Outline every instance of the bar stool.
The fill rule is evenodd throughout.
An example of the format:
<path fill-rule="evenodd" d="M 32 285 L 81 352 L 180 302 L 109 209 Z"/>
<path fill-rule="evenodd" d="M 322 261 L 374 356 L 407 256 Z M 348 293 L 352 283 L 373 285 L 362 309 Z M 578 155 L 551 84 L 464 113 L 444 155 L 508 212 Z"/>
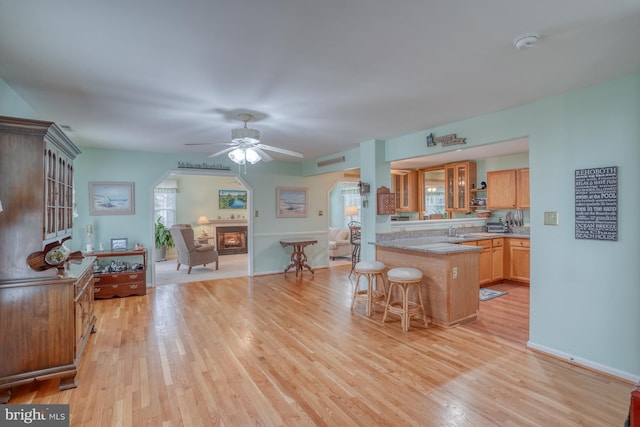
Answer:
<path fill-rule="evenodd" d="M 421 313 L 426 327 L 427 321 L 421 294 L 420 285 L 423 275 L 421 271 L 414 268 L 402 267 L 389 270 L 387 274 L 387 278 L 389 285 L 384 315 L 382 320 L 383 324 L 386 320 L 388 313 L 396 314 L 400 315 L 403 332 L 408 332 L 410 324 L 410 317 Z M 419 302 L 408 301 L 408 291 L 413 285 L 416 288 L 418 293 Z M 402 295 L 402 300 L 397 300 L 391 301 L 392 291 L 394 287 L 399 287 Z"/>
<path fill-rule="evenodd" d="M 384 302 L 386 295 L 385 289 L 384 270 L 386 267 L 384 263 L 377 261 L 360 261 L 355 265 L 354 270 L 356 274 L 354 291 L 351 308 L 353 310 L 356 300 L 363 300 L 366 304 L 366 314 L 370 317 L 372 313 L 374 303 L 379 301 Z M 360 289 L 360 277 L 366 277 L 367 285 L 367 289 Z M 382 290 L 378 290 L 380 281 L 382 284 Z M 373 284 L 375 280 L 375 289 Z"/>

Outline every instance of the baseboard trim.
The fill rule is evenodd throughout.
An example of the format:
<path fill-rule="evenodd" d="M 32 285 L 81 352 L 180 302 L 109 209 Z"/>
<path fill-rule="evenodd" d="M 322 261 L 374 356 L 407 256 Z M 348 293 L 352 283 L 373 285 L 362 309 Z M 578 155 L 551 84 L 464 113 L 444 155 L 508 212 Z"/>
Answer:
<path fill-rule="evenodd" d="M 624 380 L 628 381 L 633 384 L 640 381 L 640 376 L 623 371 L 586 359 L 581 358 L 552 348 L 529 341 L 527 343 L 527 348 L 561 360 L 573 364 L 618 378 Z"/>

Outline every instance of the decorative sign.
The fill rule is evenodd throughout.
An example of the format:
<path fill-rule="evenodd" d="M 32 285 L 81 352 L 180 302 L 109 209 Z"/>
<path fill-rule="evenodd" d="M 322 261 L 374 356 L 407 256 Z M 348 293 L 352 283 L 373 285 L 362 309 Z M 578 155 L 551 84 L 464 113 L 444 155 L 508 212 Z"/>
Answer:
<path fill-rule="evenodd" d="M 444 147 L 454 145 L 462 144 L 466 144 L 466 138 L 459 138 L 454 134 L 445 135 L 440 137 L 434 137 L 433 132 L 426 137 L 427 145 L 429 147 L 433 147 L 440 143 Z"/>
<path fill-rule="evenodd" d="M 618 202 L 617 198 L 618 188 L 618 166 L 575 170 L 575 239 L 603 240 L 617 241 L 618 223 L 617 218 Z"/>
<path fill-rule="evenodd" d="M 229 171 L 230 167 L 219 163 L 217 164 L 211 164 L 202 163 L 194 164 L 196 163 L 178 161 L 178 168 L 193 169 L 207 169 L 220 170 Z"/>

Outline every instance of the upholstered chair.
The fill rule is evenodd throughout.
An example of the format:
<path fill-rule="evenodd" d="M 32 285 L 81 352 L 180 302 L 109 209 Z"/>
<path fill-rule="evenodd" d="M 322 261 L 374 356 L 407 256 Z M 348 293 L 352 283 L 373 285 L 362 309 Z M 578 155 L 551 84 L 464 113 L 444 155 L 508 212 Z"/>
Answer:
<path fill-rule="evenodd" d="M 193 266 L 204 265 L 215 262 L 217 271 L 218 267 L 218 253 L 214 245 L 195 243 L 194 232 L 192 228 L 189 224 L 176 224 L 170 227 L 170 232 L 174 242 L 178 254 L 177 267 L 178 271 L 182 263 L 188 266 L 188 274 L 190 274 Z"/>

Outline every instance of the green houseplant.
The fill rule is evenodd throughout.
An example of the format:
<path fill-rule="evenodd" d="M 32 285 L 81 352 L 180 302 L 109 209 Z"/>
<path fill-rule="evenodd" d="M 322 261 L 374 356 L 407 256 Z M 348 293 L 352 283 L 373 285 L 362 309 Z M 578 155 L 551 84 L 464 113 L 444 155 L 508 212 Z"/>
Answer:
<path fill-rule="evenodd" d="M 173 248 L 174 244 L 173 240 L 168 228 L 162 223 L 162 217 L 158 215 L 155 225 L 155 239 L 156 257 L 156 261 L 164 261 L 166 258 L 166 252 L 167 248 Z"/>

